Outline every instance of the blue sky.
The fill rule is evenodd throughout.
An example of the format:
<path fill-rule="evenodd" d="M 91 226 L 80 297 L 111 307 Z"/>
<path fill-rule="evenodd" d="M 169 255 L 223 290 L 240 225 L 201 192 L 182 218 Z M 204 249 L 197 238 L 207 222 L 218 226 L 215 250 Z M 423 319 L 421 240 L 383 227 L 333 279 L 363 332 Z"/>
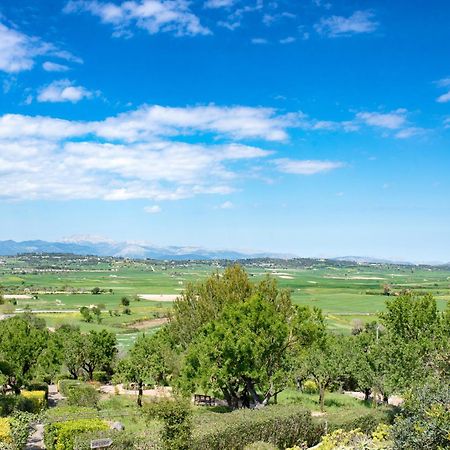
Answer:
<path fill-rule="evenodd" d="M 419 261 L 450 261 L 450 45 L 450 5 L 445 1 L 210 0 L 133 0 L 129 1 L 83 0 L 61 1 L 3 0 L 0 5 L 0 239 L 59 239 L 75 235 L 95 235 L 117 240 L 146 241 L 161 245 L 193 245 L 214 248 L 273 251 L 308 256 L 362 255 Z"/>

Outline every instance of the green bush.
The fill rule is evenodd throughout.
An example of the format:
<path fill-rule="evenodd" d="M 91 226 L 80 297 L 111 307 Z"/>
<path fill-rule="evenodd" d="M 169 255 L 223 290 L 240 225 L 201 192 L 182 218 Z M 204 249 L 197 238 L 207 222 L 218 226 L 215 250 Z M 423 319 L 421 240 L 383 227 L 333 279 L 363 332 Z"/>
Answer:
<path fill-rule="evenodd" d="M 113 441 L 112 445 L 107 450 L 158 450 L 162 448 L 160 444 L 157 434 L 151 435 L 143 435 L 135 433 L 131 433 L 126 431 L 120 432 L 110 430 L 108 431 L 101 431 L 84 433 L 76 437 L 74 446 L 74 450 L 90 450 L 90 444 L 91 440 L 107 438 L 111 438 Z"/>
<path fill-rule="evenodd" d="M 244 450 L 277 450 L 277 447 L 272 444 L 264 442 L 258 441 L 259 442 L 255 442 L 246 446 L 245 446 Z"/>
<path fill-rule="evenodd" d="M 12 415 L 16 411 L 33 412 L 34 408 L 34 404 L 31 400 L 19 395 L 0 395 L 0 417 L 6 417 Z"/>
<path fill-rule="evenodd" d="M 67 398 L 67 401 L 70 406 L 95 407 L 98 405 L 99 398 L 99 394 L 96 389 L 92 385 L 82 382 L 79 380 L 60 380 L 58 384 L 58 388 L 61 394 Z"/>
<path fill-rule="evenodd" d="M 76 436 L 83 433 L 91 431 L 100 431 L 108 429 L 108 425 L 103 421 L 99 419 L 81 419 L 79 420 L 75 420 L 63 422 L 59 422 L 47 425 L 45 428 L 44 440 L 47 450 L 74 450 L 74 444 Z"/>
<path fill-rule="evenodd" d="M 92 386 L 88 384 L 83 383 L 79 385 L 74 385 L 68 388 L 67 398 L 67 402 L 70 406 L 91 407 L 97 407 L 99 401 L 100 395 L 98 391 Z"/>
<path fill-rule="evenodd" d="M 94 371 L 93 374 L 93 381 L 99 382 L 104 383 L 102 382 L 107 382 L 109 378 L 107 372 L 105 371 Z"/>
<path fill-rule="evenodd" d="M 79 380 L 68 379 L 58 380 L 58 390 L 62 395 L 67 397 L 69 392 L 69 389 L 74 386 L 77 386 L 83 383 Z"/>
<path fill-rule="evenodd" d="M 380 424 L 390 424 L 392 421 L 392 417 L 391 412 L 382 408 L 377 409 L 373 409 L 369 412 L 365 414 L 357 416 L 349 417 L 345 415 L 337 417 L 328 418 L 328 431 L 340 430 L 349 431 L 357 429 L 366 434 L 370 434 L 377 429 Z"/>
<path fill-rule="evenodd" d="M 276 405 L 257 410 L 240 410 L 225 414 L 202 414 L 199 418 L 202 422 L 196 424 L 191 448 L 197 450 L 239 450 L 244 449 L 246 445 L 259 441 L 269 443 L 279 448 L 284 448 L 306 443 L 310 446 L 318 442 L 323 433 L 324 429 L 322 424 L 315 424 L 312 420 L 310 412 L 296 405 L 285 406 L 281 405 Z"/>
<path fill-rule="evenodd" d="M 150 420 L 157 419 L 161 420 L 163 424 L 161 435 L 162 446 L 164 450 L 188 450 L 191 448 L 192 426 L 191 421 L 192 411 L 189 402 L 183 399 L 161 399 L 147 404 L 145 411 Z"/>
<path fill-rule="evenodd" d="M 12 440 L 16 449 L 20 449 L 24 448 L 29 436 L 31 429 L 31 423 L 36 417 L 35 415 L 27 412 L 23 412 L 17 411 L 11 416 L 10 421 L 11 434 Z"/>

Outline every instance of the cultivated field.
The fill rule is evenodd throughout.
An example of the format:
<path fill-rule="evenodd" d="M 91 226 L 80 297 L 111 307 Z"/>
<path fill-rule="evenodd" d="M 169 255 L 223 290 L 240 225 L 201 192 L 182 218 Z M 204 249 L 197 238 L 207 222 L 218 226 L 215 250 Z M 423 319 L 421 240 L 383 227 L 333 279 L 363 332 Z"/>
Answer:
<path fill-rule="evenodd" d="M 11 314 L 29 309 L 46 320 L 47 326 L 54 327 L 64 323 L 78 324 L 83 330 L 106 328 L 116 333 L 120 346 L 127 349 L 139 333 L 153 331 L 163 323 L 170 310 L 172 302 L 188 283 L 203 279 L 214 271 L 223 269 L 225 262 L 183 262 L 137 261 L 110 258 L 80 257 L 65 255 L 27 256 L 2 258 L 0 268 L 0 284 L 3 288 L 4 304 L 0 306 L 0 314 Z M 439 307 L 443 309 L 450 298 L 450 268 L 375 264 L 363 265 L 316 260 L 283 261 L 279 260 L 242 261 L 251 276 L 257 279 L 270 275 L 278 280 L 280 286 L 291 290 L 294 302 L 298 304 L 316 306 L 324 311 L 330 328 L 348 334 L 357 321 L 369 321 L 384 309 L 385 289 L 394 294 L 406 289 L 422 292 L 431 292 L 437 298 Z M 89 307 L 97 304 L 102 311 L 100 323 L 83 321 L 79 309 L 84 306 Z M 129 299 L 131 314 L 124 314 L 121 299 L 125 296 Z M 100 293 L 94 295 L 93 288 L 98 288 Z"/>

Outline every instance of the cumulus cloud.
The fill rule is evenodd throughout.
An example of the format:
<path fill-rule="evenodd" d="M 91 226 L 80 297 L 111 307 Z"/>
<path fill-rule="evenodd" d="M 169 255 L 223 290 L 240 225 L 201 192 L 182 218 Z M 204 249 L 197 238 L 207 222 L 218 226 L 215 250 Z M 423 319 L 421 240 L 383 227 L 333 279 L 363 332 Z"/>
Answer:
<path fill-rule="evenodd" d="M 61 64 L 48 61 L 47 61 L 42 64 L 43 69 L 48 72 L 64 72 L 70 70 L 70 68 L 66 65 Z"/>
<path fill-rule="evenodd" d="M 29 70 L 34 66 L 36 57 L 47 55 L 70 61 L 81 62 L 81 60 L 65 50 L 61 50 L 52 44 L 43 41 L 37 37 L 29 36 L 0 22 L 0 70 L 9 73 L 16 73 Z"/>
<path fill-rule="evenodd" d="M 83 99 L 92 97 L 93 93 L 81 86 L 76 86 L 69 80 L 58 80 L 60 81 L 55 81 L 48 85 L 40 89 L 37 99 L 40 102 L 50 102 L 54 103 L 61 102 L 69 102 L 76 103 Z"/>
<path fill-rule="evenodd" d="M 147 213 L 152 214 L 156 214 L 161 212 L 162 210 L 160 206 L 158 205 L 154 205 L 150 206 L 144 207 L 144 211 Z"/>
<path fill-rule="evenodd" d="M 392 130 L 398 129 L 402 127 L 407 123 L 407 119 L 406 115 L 407 111 L 404 109 L 398 109 L 388 113 L 370 112 L 361 112 L 356 114 L 356 118 L 361 121 L 370 126 L 380 127 Z"/>
<path fill-rule="evenodd" d="M 0 116 L 0 194 L 2 198 L 17 199 L 101 199 L 113 201 L 141 198 L 156 201 L 181 199 L 201 194 L 228 194 L 234 191 L 233 182 L 239 174 L 238 162 L 268 157 L 273 152 L 254 146 L 246 145 L 237 141 L 249 137 L 256 137 L 265 140 L 284 139 L 291 120 L 269 109 L 237 107 L 223 108 L 213 106 L 184 108 L 147 107 L 95 122 L 71 121 L 49 117 L 8 114 Z M 205 133 L 212 134 L 216 144 L 193 144 L 177 140 L 176 136 L 197 134 L 200 138 Z M 224 143 L 216 142 L 223 137 Z"/>
<path fill-rule="evenodd" d="M 349 36 L 354 34 L 367 33 L 373 33 L 378 27 L 379 23 L 373 20 L 374 16 L 373 12 L 369 11 L 355 11 L 351 16 L 347 17 L 334 15 L 329 17 L 323 17 L 314 27 L 317 32 L 330 37 Z"/>
<path fill-rule="evenodd" d="M 95 0 L 70 0 L 63 9 L 67 13 L 87 12 L 99 18 L 102 23 L 112 25 L 114 29 L 114 36 L 130 36 L 134 27 L 144 30 L 150 34 L 156 34 L 160 32 L 166 32 L 178 36 L 208 35 L 212 32 L 200 23 L 200 19 L 190 10 L 188 0 L 154 0 L 126 1 L 118 4 L 110 2 L 103 2 Z"/>

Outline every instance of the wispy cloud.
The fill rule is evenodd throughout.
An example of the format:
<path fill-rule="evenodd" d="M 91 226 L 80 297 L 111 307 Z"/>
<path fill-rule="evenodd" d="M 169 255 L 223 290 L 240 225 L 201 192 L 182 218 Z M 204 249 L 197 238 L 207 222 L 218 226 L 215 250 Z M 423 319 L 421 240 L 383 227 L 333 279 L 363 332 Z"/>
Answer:
<path fill-rule="evenodd" d="M 69 80 L 58 80 L 60 81 L 55 81 L 48 85 L 40 89 L 37 99 L 40 102 L 49 102 L 53 103 L 62 102 L 69 102 L 76 103 L 81 100 L 92 97 L 94 94 L 82 86 L 78 86 Z"/>
<path fill-rule="evenodd" d="M 268 44 L 268 40 L 264 38 L 252 38 L 251 41 L 252 44 L 261 45 Z"/>
<path fill-rule="evenodd" d="M 158 205 L 150 205 L 152 206 L 148 206 L 144 207 L 144 211 L 149 214 L 156 214 L 161 212 L 162 210 L 160 206 Z"/>
<path fill-rule="evenodd" d="M 282 158 L 274 161 L 275 164 L 278 170 L 281 172 L 289 174 L 306 175 L 313 175 L 327 172 L 344 167 L 346 165 L 342 162 L 336 161 L 310 160 L 295 160 L 286 158 Z"/>
<path fill-rule="evenodd" d="M 208 0 L 204 3 L 204 7 L 209 9 L 228 8 L 232 6 L 236 3 L 236 0 Z"/>
<path fill-rule="evenodd" d="M 374 13 L 370 11 L 355 11 L 351 16 L 347 17 L 334 15 L 329 17 L 323 17 L 314 27 L 318 33 L 331 37 L 349 36 L 354 34 L 367 33 L 372 33 L 378 28 L 379 23 L 374 20 Z"/>
<path fill-rule="evenodd" d="M 445 103 L 450 101 L 450 91 L 446 93 L 439 96 L 436 100 L 437 102 L 441 103 Z"/>
<path fill-rule="evenodd" d="M 63 10 L 68 13 L 86 12 L 100 18 L 101 22 L 113 26 L 115 37 L 123 36 L 128 37 L 133 34 L 133 27 L 144 30 L 150 34 L 156 34 L 160 32 L 170 33 L 177 36 L 211 35 L 211 31 L 200 23 L 200 19 L 189 9 L 189 2 L 182 0 L 156 0 L 126 1 L 121 3 L 103 2 L 95 0 L 70 0 Z"/>
<path fill-rule="evenodd" d="M 70 68 L 66 65 L 61 64 L 48 61 L 47 61 L 42 64 L 43 69 L 48 72 L 64 72 L 70 70 Z"/>
<path fill-rule="evenodd" d="M 65 60 L 77 62 L 83 62 L 68 51 L 58 49 L 55 45 L 45 42 L 38 38 L 33 36 L 29 36 L 16 29 L 9 27 L 0 22 L 0 70 L 9 73 L 16 73 L 32 69 L 35 64 L 36 58 L 40 56 L 51 56 Z"/>
<path fill-rule="evenodd" d="M 227 210 L 228 209 L 232 209 L 234 208 L 234 204 L 230 201 L 226 201 L 217 206 L 217 209 L 223 209 Z"/>

